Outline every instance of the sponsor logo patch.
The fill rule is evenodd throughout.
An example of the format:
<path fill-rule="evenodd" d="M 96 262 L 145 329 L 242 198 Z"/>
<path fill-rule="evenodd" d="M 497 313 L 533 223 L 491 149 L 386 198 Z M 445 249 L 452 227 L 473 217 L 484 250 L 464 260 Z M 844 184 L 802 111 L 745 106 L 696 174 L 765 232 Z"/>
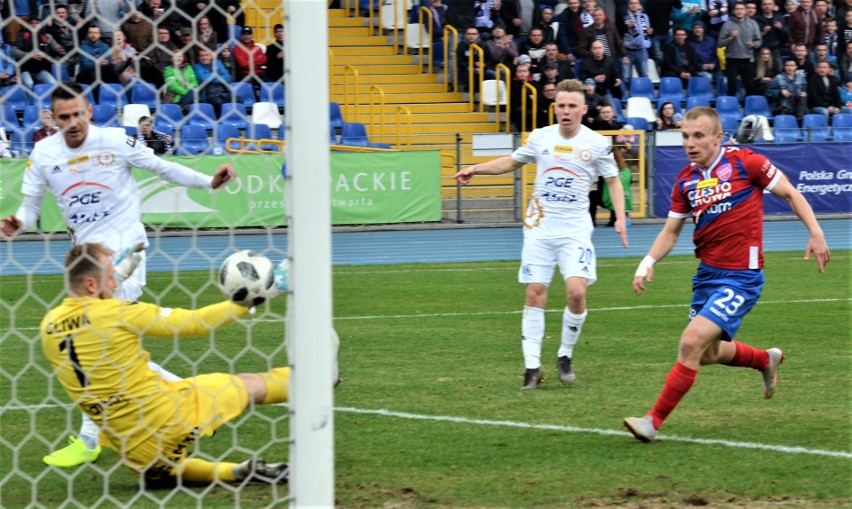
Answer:
<path fill-rule="evenodd" d="M 51 171 L 51 174 L 56 174 L 61 172 L 61 170 L 59 166 L 57 165 L 56 167 L 55 165 Z"/>
<path fill-rule="evenodd" d="M 84 154 L 79 156 L 78 156 L 68 160 L 66 164 L 70 166 L 75 164 L 87 162 L 90 159 L 88 154 Z"/>
<path fill-rule="evenodd" d="M 702 189 L 706 188 L 715 187 L 719 184 L 719 179 L 715 178 L 711 178 L 709 179 L 703 180 L 697 183 L 696 189 Z"/>
<path fill-rule="evenodd" d="M 560 153 L 571 154 L 572 154 L 574 149 L 573 146 L 568 146 L 556 145 L 554 148 L 554 152 Z"/>

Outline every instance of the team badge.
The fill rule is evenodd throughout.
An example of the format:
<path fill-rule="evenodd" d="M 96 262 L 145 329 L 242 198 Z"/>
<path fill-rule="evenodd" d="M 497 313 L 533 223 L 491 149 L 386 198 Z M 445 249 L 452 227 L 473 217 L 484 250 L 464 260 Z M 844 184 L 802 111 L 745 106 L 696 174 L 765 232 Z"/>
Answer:
<path fill-rule="evenodd" d="M 531 229 L 539 226 L 544 215 L 544 211 L 538 198 L 534 196 L 530 198 L 530 200 L 523 222 L 524 228 Z"/>
<path fill-rule="evenodd" d="M 592 152 L 590 150 L 586 149 L 581 149 L 580 151 L 579 149 L 577 156 L 580 160 L 584 162 L 588 162 L 592 160 L 593 156 Z"/>
<path fill-rule="evenodd" d="M 115 163 L 116 157 L 114 153 L 110 151 L 99 152 L 96 156 L 95 155 L 97 164 L 101 166 L 110 166 Z"/>
<path fill-rule="evenodd" d="M 717 168 L 716 173 L 717 177 L 723 181 L 728 181 L 731 179 L 733 171 L 732 167 L 730 163 L 726 163 L 721 165 Z"/>

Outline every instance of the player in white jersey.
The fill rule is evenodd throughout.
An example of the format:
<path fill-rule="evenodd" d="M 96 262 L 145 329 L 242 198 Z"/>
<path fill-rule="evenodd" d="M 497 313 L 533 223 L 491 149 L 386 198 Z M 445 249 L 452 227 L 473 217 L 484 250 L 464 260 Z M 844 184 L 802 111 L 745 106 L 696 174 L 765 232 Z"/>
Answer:
<path fill-rule="evenodd" d="M 572 362 L 574 348 L 586 318 L 586 287 L 596 281 L 596 259 L 591 237 L 594 229 L 588 210 L 588 193 L 599 176 L 604 177 L 609 188 L 616 214 L 615 231 L 620 235 L 624 246 L 628 246 L 625 222 L 624 193 L 608 139 L 580 124 L 587 109 L 582 82 L 574 80 L 564 80 L 558 84 L 555 107 L 558 124 L 535 130 L 529 136 L 527 144 L 510 155 L 460 170 L 454 177 L 464 184 L 468 184 L 474 175 L 494 175 L 512 172 L 526 164 L 537 163 L 535 186 L 524 219 L 524 242 L 518 280 L 527 286 L 522 324 L 522 348 L 525 366 L 524 383 L 521 389 L 534 389 L 545 378 L 541 365 L 541 347 L 545 329 L 544 309 L 547 302 L 547 290 L 557 264 L 566 284 L 567 305 L 564 311 L 560 346 L 557 353 L 557 367 L 562 384 L 572 384 L 576 379 Z"/>
<path fill-rule="evenodd" d="M 147 236 L 141 220 L 140 193 L 130 169 L 136 167 L 153 172 L 165 180 L 182 186 L 199 189 L 217 189 L 236 177 L 231 165 L 221 165 L 211 177 L 179 164 L 162 159 L 121 128 L 101 128 L 90 124 L 92 108 L 83 89 L 77 83 L 67 82 L 57 87 L 51 98 L 56 123 L 61 132 L 40 142 L 31 153 L 22 185 L 23 202 L 14 216 L 0 218 L 3 235 L 10 237 L 37 224 L 44 195 L 50 190 L 58 204 L 74 243 L 102 243 L 118 254 L 130 255 L 129 261 L 142 263 L 119 264 L 122 280 L 116 298 L 132 301 L 138 300 L 146 281 L 143 247 L 147 245 Z M 97 459 L 101 449 L 98 443 L 99 428 L 84 414 L 79 437 L 71 437 L 69 445 L 44 458 L 45 463 L 63 467 L 71 467 Z M 172 381 L 181 379 L 152 362 L 148 365 L 163 378 Z"/>

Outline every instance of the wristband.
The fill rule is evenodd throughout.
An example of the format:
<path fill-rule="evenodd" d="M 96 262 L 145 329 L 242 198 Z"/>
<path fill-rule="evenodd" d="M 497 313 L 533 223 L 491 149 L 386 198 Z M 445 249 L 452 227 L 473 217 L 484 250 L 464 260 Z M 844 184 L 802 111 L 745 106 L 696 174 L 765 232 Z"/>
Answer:
<path fill-rule="evenodd" d="M 657 260 L 650 256 L 651 255 L 646 255 L 640 263 L 635 273 L 635 277 L 640 277 L 644 278 L 647 277 L 648 271 L 649 268 L 653 267 Z"/>

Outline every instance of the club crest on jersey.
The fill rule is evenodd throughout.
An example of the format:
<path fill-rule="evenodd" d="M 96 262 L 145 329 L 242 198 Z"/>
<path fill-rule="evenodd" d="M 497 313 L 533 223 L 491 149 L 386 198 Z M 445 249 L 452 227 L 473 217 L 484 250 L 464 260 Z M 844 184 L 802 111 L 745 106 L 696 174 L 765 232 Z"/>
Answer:
<path fill-rule="evenodd" d="M 728 181 L 731 179 L 733 171 L 732 165 L 730 163 L 726 163 L 721 165 L 717 168 L 716 173 L 717 177 L 723 181 Z"/>
<path fill-rule="evenodd" d="M 586 149 L 580 149 L 577 155 L 580 160 L 584 162 L 588 162 L 592 160 L 593 156 L 592 152 L 590 150 Z"/>
<path fill-rule="evenodd" d="M 114 153 L 110 151 L 99 152 L 96 156 L 95 155 L 97 164 L 101 166 L 110 166 L 115 163 L 116 157 Z"/>

